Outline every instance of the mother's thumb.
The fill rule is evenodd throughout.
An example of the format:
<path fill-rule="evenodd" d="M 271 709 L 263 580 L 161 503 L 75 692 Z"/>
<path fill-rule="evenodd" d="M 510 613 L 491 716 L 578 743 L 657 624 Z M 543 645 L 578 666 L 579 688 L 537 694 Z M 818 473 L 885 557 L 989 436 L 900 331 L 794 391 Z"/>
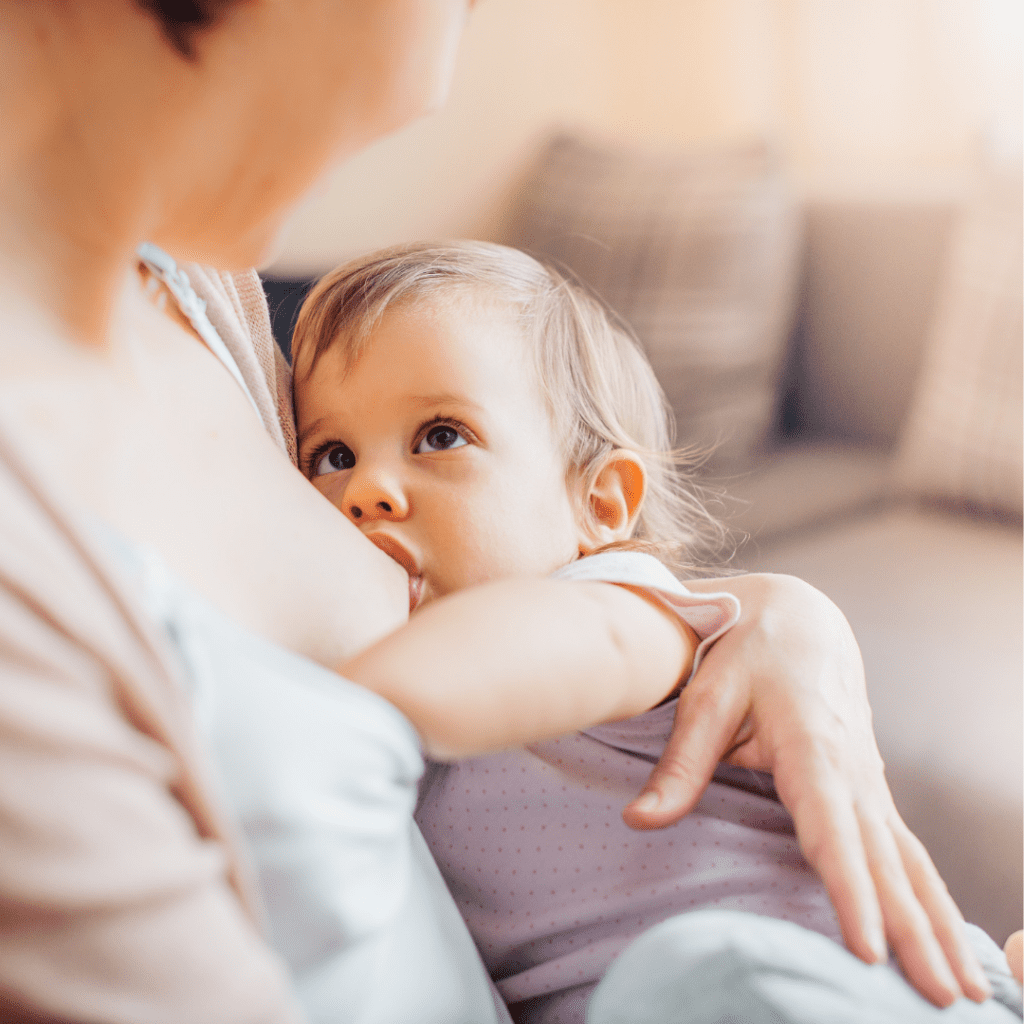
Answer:
<path fill-rule="evenodd" d="M 728 686 L 721 676 L 709 674 L 707 664 L 681 693 L 675 717 L 672 735 L 639 796 L 624 809 L 622 816 L 628 827 L 641 830 L 666 827 L 688 814 L 703 794 L 719 762 L 730 747 L 747 711 L 747 704 L 738 687 Z"/>

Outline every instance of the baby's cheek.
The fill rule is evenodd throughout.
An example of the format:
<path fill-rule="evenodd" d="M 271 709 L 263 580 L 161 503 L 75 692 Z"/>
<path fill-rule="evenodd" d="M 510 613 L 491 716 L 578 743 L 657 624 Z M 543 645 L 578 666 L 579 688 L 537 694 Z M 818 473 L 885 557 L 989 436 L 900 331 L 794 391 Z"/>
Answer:
<path fill-rule="evenodd" d="M 451 593 L 496 580 L 507 578 L 515 573 L 515 566 L 506 555 L 500 538 L 487 533 L 474 531 L 469 523 L 464 522 L 446 538 L 445 553 L 438 566 L 439 573 L 438 586 L 445 593 Z"/>

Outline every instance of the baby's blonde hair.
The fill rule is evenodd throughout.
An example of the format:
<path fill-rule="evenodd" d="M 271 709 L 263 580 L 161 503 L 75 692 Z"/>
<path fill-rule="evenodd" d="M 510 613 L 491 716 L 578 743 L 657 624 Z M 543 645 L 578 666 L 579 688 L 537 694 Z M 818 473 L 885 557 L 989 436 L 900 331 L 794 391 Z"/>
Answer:
<path fill-rule="evenodd" d="M 535 372 L 566 461 L 568 483 L 578 498 L 586 495 L 607 454 L 617 448 L 635 452 L 645 467 L 648 487 L 630 540 L 609 546 L 648 550 L 677 571 L 692 572 L 718 554 L 725 540 L 725 530 L 706 509 L 690 476 L 696 456 L 673 447 L 674 417 L 647 358 L 629 328 L 586 289 L 519 250 L 485 242 L 411 243 L 374 252 L 341 266 L 321 279 L 306 297 L 298 316 L 292 340 L 295 380 L 302 383 L 325 351 L 343 344 L 346 365 L 353 366 L 385 312 L 399 304 L 452 300 L 461 291 L 470 301 L 482 299 L 497 303 L 532 343 Z"/>

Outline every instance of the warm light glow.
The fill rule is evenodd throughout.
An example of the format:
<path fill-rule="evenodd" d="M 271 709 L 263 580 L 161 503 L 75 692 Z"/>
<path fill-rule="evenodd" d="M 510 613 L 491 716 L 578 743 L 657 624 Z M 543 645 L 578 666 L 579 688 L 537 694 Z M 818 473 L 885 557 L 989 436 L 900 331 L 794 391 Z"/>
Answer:
<path fill-rule="evenodd" d="M 1021 159 L 1021 57 L 1024 40 L 1023 0 L 496 0 L 476 7 L 466 38 L 453 93 L 445 110 L 371 149 L 331 176 L 320 196 L 293 218 L 278 271 L 322 270 L 354 251 L 414 238 L 486 234 L 493 217 L 540 136 L 554 125 L 567 125 L 609 137 L 664 146 L 704 145 L 767 136 L 780 143 L 795 179 L 811 192 L 953 193 L 962 188 L 983 161 Z"/>

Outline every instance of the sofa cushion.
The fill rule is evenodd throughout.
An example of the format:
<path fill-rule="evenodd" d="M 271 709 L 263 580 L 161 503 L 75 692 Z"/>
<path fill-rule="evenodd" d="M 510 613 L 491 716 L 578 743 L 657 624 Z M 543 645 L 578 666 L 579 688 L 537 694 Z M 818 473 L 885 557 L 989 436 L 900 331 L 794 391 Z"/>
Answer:
<path fill-rule="evenodd" d="M 773 427 L 778 398 L 780 368 L 789 332 L 798 272 L 799 223 L 795 207 L 774 156 L 763 146 L 704 153 L 657 153 L 589 144 L 569 135 L 553 138 L 519 188 L 502 239 L 566 269 L 589 285 L 632 326 L 645 348 L 673 408 L 681 445 L 716 446 L 710 465 L 738 469 L 750 467 Z"/>
<path fill-rule="evenodd" d="M 754 472 L 721 478 L 724 510 L 721 516 L 741 548 L 738 564 L 801 532 L 832 526 L 880 506 L 888 497 L 887 487 L 891 457 L 876 447 L 815 440 L 803 440 L 784 445 L 769 454 Z"/>
<path fill-rule="evenodd" d="M 1020 174 L 1009 180 L 994 179 L 964 213 L 952 247 L 920 377 L 899 450 L 896 473 L 897 485 L 903 490 L 927 499 L 938 499 L 986 511 L 1006 512 L 1019 520 L 1024 510 L 1024 443 L 1021 436 L 1024 419 L 1024 360 L 1022 226 Z"/>
<path fill-rule="evenodd" d="M 802 432 L 817 436 L 867 443 L 891 450 L 899 436 L 919 371 L 954 216 L 954 205 L 949 201 L 877 199 L 816 199 L 809 200 L 805 209 L 804 283 L 792 384 L 796 420 Z"/>
<path fill-rule="evenodd" d="M 751 563 L 752 569 L 792 573 L 809 581 L 833 599 L 847 616 L 862 650 L 877 737 L 898 809 L 926 845 L 967 918 L 982 926 L 1001 943 L 1019 925 L 1022 896 L 1022 621 L 1022 543 L 1020 530 L 989 520 L 926 509 L 903 508 L 876 514 L 779 545 Z"/>

